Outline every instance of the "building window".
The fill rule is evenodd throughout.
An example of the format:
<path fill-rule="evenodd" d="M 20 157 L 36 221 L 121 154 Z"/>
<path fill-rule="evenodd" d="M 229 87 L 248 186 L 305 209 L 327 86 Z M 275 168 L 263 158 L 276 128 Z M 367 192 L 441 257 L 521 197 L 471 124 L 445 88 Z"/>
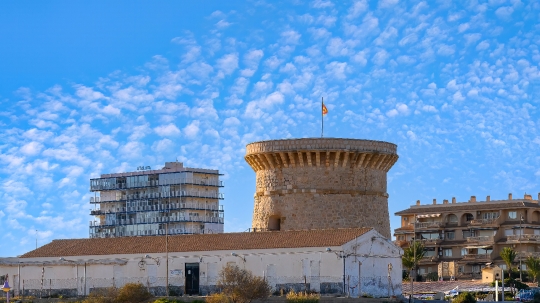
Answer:
<path fill-rule="evenodd" d="M 404 236 L 402 235 L 400 235 L 396 238 L 401 241 L 404 240 Z"/>
<path fill-rule="evenodd" d="M 482 213 L 482 219 L 494 219 L 498 218 L 499 214 L 498 212 L 488 212 L 486 213 Z"/>
<path fill-rule="evenodd" d="M 452 257 L 452 249 L 444 249 L 444 256 L 447 257 Z"/>
<path fill-rule="evenodd" d="M 462 248 L 461 251 L 461 256 L 463 256 L 467 255 L 467 249 L 466 248 Z"/>
<path fill-rule="evenodd" d="M 465 239 L 469 237 L 474 237 L 475 235 L 474 231 L 466 230 L 464 230 L 463 233 L 463 238 Z"/>
<path fill-rule="evenodd" d="M 511 219 L 517 219 L 517 212 L 515 211 L 509 211 L 508 214 L 508 218 Z"/>
<path fill-rule="evenodd" d="M 465 271 L 465 267 L 464 265 L 460 265 L 459 267 L 458 265 L 458 273 L 464 273 Z"/>
<path fill-rule="evenodd" d="M 453 231 L 449 232 L 446 232 L 446 239 L 449 240 L 454 240 L 455 238 L 455 232 Z"/>
<path fill-rule="evenodd" d="M 448 214 L 447 221 L 449 223 L 457 223 L 458 221 L 458 219 L 456 215 L 452 214 L 450 214 L 449 216 Z"/>
<path fill-rule="evenodd" d="M 435 250 L 435 248 L 425 248 L 424 257 L 432 257 L 436 255 Z"/>
<path fill-rule="evenodd" d="M 507 268 L 506 264 L 500 264 L 499 267 L 504 270 L 508 269 Z"/>
<path fill-rule="evenodd" d="M 514 235 L 514 233 L 513 229 L 505 229 L 505 236 L 509 236 Z"/>
<path fill-rule="evenodd" d="M 473 220 L 474 218 L 475 217 L 471 214 L 466 214 L 466 221 L 468 222 Z"/>

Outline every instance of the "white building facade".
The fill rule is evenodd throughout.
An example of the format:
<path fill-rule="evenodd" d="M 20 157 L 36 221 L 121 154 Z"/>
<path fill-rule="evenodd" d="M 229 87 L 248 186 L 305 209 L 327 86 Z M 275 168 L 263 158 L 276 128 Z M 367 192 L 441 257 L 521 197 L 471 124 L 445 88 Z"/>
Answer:
<path fill-rule="evenodd" d="M 104 174 L 99 178 L 90 179 L 90 190 L 95 194 L 90 199 L 90 203 L 94 205 L 91 215 L 95 216 L 95 220 L 90 222 L 90 238 L 176 234 L 222 233 L 224 229 L 224 211 L 219 202 L 224 196 L 218 191 L 223 185 L 219 179 L 220 175 L 218 170 L 187 168 L 180 162 L 167 162 L 163 168 L 158 170 L 152 170 L 146 166 L 139 167 L 137 171 L 124 173 Z"/>
<path fill-rule="evenodd" d="M 402 267 L 401 262 L 403 250 L 370 228 L 355 229 L 317 230 L 163 236 L 56 240 L 18 258 L 0 258 L 0 275 L 9 274 L 9 281 L 14 295 L 32 295 L 36 297 L 45 297 L 56 294 L 68 296 L 84 296 L 94 290 L 113 286 L 119 287 L 129 282 L 140 282 L 156 295 L 165 295 L 167 283 L 171 295 L 193 294 L 206 295 L 219 291 L 216 287 L 220 270 L 229 264 L 236 265 L 266 279 L 271 285 L 275 293 L 293 291 L 314 290 L 323 294 L 337 294 L 355 297 L 366 295 L 377 297 L 387 297 L 401 294 Z"/>

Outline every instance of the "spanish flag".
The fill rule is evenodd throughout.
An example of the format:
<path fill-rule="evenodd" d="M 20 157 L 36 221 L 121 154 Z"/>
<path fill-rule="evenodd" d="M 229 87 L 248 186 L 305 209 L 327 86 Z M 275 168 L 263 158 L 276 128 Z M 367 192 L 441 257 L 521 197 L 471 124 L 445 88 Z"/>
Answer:
<path fill-rule="evenodd" d="M 323 116 L 327 114 L 328 114 L 328 112 L 327 108 L 324 104 L 323 102 L 322 105 L 322 114 Z"/>

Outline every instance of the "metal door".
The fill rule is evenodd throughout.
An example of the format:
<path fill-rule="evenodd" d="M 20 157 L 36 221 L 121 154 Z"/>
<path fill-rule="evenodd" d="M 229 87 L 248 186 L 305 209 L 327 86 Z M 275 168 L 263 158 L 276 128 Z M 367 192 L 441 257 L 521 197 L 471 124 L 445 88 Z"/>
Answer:
<path fill-rule="evenodd" d="M 199 293 L 199 263 L 186 263 L 185 266 L 185 293 L 189 295 L 198 295 Z"/>

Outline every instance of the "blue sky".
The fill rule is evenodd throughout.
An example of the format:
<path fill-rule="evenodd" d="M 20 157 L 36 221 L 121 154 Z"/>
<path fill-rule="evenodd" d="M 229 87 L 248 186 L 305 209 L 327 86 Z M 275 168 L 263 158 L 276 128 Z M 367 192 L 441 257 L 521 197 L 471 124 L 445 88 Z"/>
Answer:
<path fill-rule="evenodd" d="M 186 166 L 216 168 L 225 174 L 225 231 L 243 231 L 250 227 L 255 185 L 254 173 L 243 159 L 246 144 L 258 140 L 298 137 L 320 136 L 320 98 L 324 96 L 329 112 L 325 119 L 325 136 L 382 140 L 397 143 L 400 158 L 387 176 L 392 229 L 400 224 L 393 214 L 420 199 L 423 203 L 455 197 L 465 202 L 474 194 L 481 201 L 489 194 L 494 200 L 506 198 L 511 191 L 517 197 L 540 192 L 539 81 L 540 3 L 532 1 L 408 1 L 396 0 L 366 1 L 318 1 L 204 1 L 156 1 L 50 1 L 36 2 L 4 1 L 0 4 L 0 190 L 1 256 L 15 256 L 41 245 L 57 238 L 88 237 L 89 205 L 89 179 L 103 173 L 132 171 L 142 164 L 158 168 L 166 161 L 182 160 Z"/>

